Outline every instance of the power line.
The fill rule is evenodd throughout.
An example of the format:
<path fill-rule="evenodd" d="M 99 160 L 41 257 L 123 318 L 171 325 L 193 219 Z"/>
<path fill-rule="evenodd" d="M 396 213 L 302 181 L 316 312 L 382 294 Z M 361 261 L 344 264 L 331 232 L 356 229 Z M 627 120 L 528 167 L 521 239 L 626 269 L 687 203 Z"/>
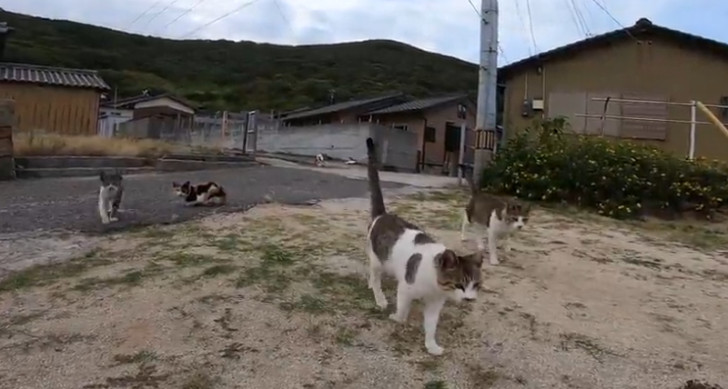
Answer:
<path fill-rule="evenodd" d="M 527 23 L 524 18 L 521 9 L 519 0 L 515 0 L 514 2 L 516 9 L 516 13 L 522 24 L 525 30 L 527 27 Z M 530 56 L 534 55 L 532 48 L 530 44 L 526 45 L 529 55 Z"/>
<path fill-rule="evenodd" d="M 197 32 L 223 19 L 255 3 L 260 0 L 251 0 L 232 10 L 225 14 L 224 14 L 217 18 L 199 27 L 180 37 L 182 39 L 192 35 Z"/>
<path fill-rule="evenodd" d="M 162 10 L 153 15 L 146 23 L 142 29 L 142 30 L 146 28 L 150 23 L 176 3 L 180 0 L 172 0 L 171 2 L 167 3 L 167 5 L 166 6 L 162 8 Z"/>
<path fill-rule="evenodd" d="M 472 1 L 473 0 L 468 0 L 469 3 L 473 9 L 480 19 L 482 22 L 483 18 L 483 17 L 481 13 Z M 498 49 L 505 62 L 510 63 L 500 43 L 498 43 Z"/>
<path fill-rule="evenodd" d="M 273 0 L 274 3 L 281 17 L 285 22 L 291 32 L 294 32 L 293 28 L 291 23 L 283 11 L 283 10 L 278 0 Z"/>
<path fill-rule="evenodd" d="M 145 15 L 158 4 L 161 3 L 161 0 L 157 0 L 148 8 L 129 23 L 123 30 L 127 30 L 140 19 Z"/>
<path fill-rule="evenodd" d="M 627 35 L 633 39 L 633 40 L 638 41 L 624 25 L 610 13 L 608 9 L 603 5 L 596 0 L 591 1 L 595 4 L 611 18 L 618 26 L 622 28 Z"/>
<path fill-rule="evenodd" d="M 535 52 L 539 52 L 538 46 L 537 46 L 534 32 L 533 27 L 532 18 L 532 14 L 530 4 L 530 0 L 526 0 L 526 2 L 528 17 L 529 29 L 531 38 L 534 48 Z"/>
<path fill-rule="evenodd" d="M 198 2 L 193 5 L 175 18 L 162 27 L 162 30 L 166 30 L 169 26 L 177 21 L 182 17 L 189 13 L 203 2 L 205 0 L 198 0 Z"/>

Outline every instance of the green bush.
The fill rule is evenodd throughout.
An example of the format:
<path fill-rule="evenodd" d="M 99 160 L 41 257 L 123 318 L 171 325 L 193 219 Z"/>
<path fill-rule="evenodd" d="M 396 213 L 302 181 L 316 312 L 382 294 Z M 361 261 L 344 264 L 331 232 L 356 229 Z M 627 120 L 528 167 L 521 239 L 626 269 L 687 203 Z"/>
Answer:
<path fill-rule="evenodd" d="M 595 209 L 601 214 L 617 218 L 637 217 L 646 213 L 697 211 L 709 218 L 728 200 L 728 167 L 724 164 L 714 161 L 680 159 L 658 148 L 627 141 L 619 141 L 604 137 L 576 135 L 567 132 L 568 125 L 563 117 L 538 122 L 509 140 L 505 146 L 499 150 L 493 163 L 483 171 L 483 184 L 486 189 L 495 192 L 515 195 L 525 199 L 549 202 L 564 202 Z"/>

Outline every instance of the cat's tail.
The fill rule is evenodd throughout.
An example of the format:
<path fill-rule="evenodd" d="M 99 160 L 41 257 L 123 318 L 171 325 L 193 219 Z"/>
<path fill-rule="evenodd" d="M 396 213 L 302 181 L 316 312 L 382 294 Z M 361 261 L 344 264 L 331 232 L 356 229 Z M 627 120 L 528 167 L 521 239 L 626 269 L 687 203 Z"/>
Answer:
<path fill-rule="evenodd" d="M 476 195 L 479 191 L 477 187 L 474 182 L 475 169 L 471 168 L 469 173 L 465 173 L 464 175 L 467 182 L 472 195 Z"/>
<path fill-rule="evenodd" d="M 368 177 L 370 193 L 371 207 L 371 217 L 374 218 L 386 213 L 386 210 L 381 189 L 378 171 L 378 162 L 376 153 L 376 149 L 373 140 L 370 136 L 366 141 L 367 146 L 368 164 Z"/>

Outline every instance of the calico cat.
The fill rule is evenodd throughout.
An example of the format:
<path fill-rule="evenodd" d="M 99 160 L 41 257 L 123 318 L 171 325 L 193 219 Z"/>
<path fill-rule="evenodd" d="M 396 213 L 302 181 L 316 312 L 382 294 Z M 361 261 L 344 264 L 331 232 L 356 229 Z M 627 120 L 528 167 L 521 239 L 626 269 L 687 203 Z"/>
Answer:
<path fill-rule="evenodd" d="M 424 315 L 425 347 L 430 354 L 441 355 L 444 350 L 437 344 L 435 335 L 440 313 L 447 299 L 472 301 L 476 299 L 481 280 L 482 252 L 466 256 L 459 256 L 453 251 L 439 243 L 416 226 L 395 215 L 386 212 L 379 180 L 375 146 L 372 138 L 367 138 L 368 162 L 368 174 L 371 202 L 371 222 L 368 228 L 366 250 L 369 261 L 369 287 L 373 292 L 376 303 L 383 310 L 389 305 L 381 287 L 381 277 L 383 273 L 394 277 L 398 280 L 396 310 L 389 318 L 400 323 L 406 322 L 409 313 L 411 302 L 416 299 L 424 300 Z"/>
<path fill-rule="evenodd" d="M 514 231 L 522 229 L 528 222 L 530 211 L 530 205 L 524 205 L 515 200 L 502 200 L 487 193 L 481 192 L 475 185 L 471 176 L 465 175 L 470 188 L 471 197 L 463 212 L 461 230 L 461 240 L 466 241 L 466 229 L 470 229 L 474 226 L 479 227 L 477 240 L 479 252 L 485 249 L 483 239 L 487 236 L 488 244 L 489 260 L 492 265 L 499 264 L 497 252 L 497 240 L 502 240 L 506 253 L 511 251 L 509 237 Z"/>
<path fill-rule="evenodd" d="M 213 182 L 209 182 L 201 184 L 193 185 L 188 180 L 182 184 L 175 182 L 172 183 L 173 189 L 176 195 L 183 198 L 188 205 L 212 205 L 215 203 L 222 205 L 226 203 L 226 193 L 221 185 Z"/>
<path fill-rule="evenodd" d="M 99 190 L 98 209 L 101 220 L 103 224 L 118 221 L 117 213 L 123 196 L 123 176 L 118 172 L 108 174 L 101 170 L 99 177 L 101 182 L 101 186 Z"/>

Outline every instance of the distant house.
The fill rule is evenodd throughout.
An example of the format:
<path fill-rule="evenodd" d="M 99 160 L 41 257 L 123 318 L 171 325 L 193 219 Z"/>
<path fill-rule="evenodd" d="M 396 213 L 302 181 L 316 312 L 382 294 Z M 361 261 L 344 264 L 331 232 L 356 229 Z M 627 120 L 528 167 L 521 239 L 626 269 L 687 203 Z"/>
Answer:
<path fill-rule="evenodd" d="M 6 39 L 12 30 L 3 22 L 0 26 L 0 99 L 11 99 L 15 101 L 15 107 L 17 130 L 27 132 L 37 130 L 62 134 L 88 135 L 96 134 L 100 100 L 102 93 L 110 89 L 104 80 L 93 70 L 73 69 L 26 64 L 2 62 Z"/>
<path fill-rule="evenodd" d="M 102 105 L 99 126 L 99 133 L 108 137 L 113 134 L 124 134 L 130 136 L 159 138 L 160 127 L 172 132 L 186 130 L 192 127 L 196 111 L 195 106 L 183 98 L 168 94 L 151 95 L 144 93 L 137 96 L 106 102 Z M 123 127 L 122 133 L 118 131 Z"/>
<path fill-rule="evenodd" d="M 728 105 L 728 45 L 723 43 L 656 25 L 643 17 L 632 26 L 595 36 L 512 63 L 499 69 L 500 82 L 505 85 L 504 125 L 507 138 L 527 126 L 534 118 L 565 116 L 569 120 L 572 130 L 578 133 L 597 134 L 651 143 L 682 156 L 688 155 L 690 124 L 690 108 L 686 106 L 666 105 L 659 102 L 688 103 L 693 99 L 707 104 Z M 698 124 L 695 155 L 728 160 L 728 139 L 712 125 Z M 724 121 L 728 121 L 728 109 L 717 108 L 715 113 Z M 698 121 L 707 122 L 702 114 L 698 112 Z M 599 118 L 604 112 L 607 118 L 603 123 Z M 614 100 L 607 105 L 604 100 L 608 97 Z M 633 100 L 633 102 L 620 102 L 615 99 Z M 635 103 L 634 100 L 647 101 L 652 103 Z"/>
<path fill-rule="evenodd" d="M 370 111 L 400 103 L 407 100 L 403 94 L 397 93 L 376 97 L 337 103 L 313 109 L 303 109 L 290 112 L 281 118 L 283 126 L 300 126 L 330 124 L 350 124 L 357 123 L 361 115 Z"/>
<path fill-rule="evenodd" d="M 475 124 L 475 104 L 465 95 L 453 95 L 410 101 L 371 111 L 361 117 L 361 121 L 371 121 L 398 130 L 413 132 L 417 134 L 420 154 L 419 163 L 429 166 L 438 166 L 457 164 L 459 152 L 461 133 L 461 124 L 466 123 L 466 145 L 471 145 L 474 139 L 473 131 Z"/>

